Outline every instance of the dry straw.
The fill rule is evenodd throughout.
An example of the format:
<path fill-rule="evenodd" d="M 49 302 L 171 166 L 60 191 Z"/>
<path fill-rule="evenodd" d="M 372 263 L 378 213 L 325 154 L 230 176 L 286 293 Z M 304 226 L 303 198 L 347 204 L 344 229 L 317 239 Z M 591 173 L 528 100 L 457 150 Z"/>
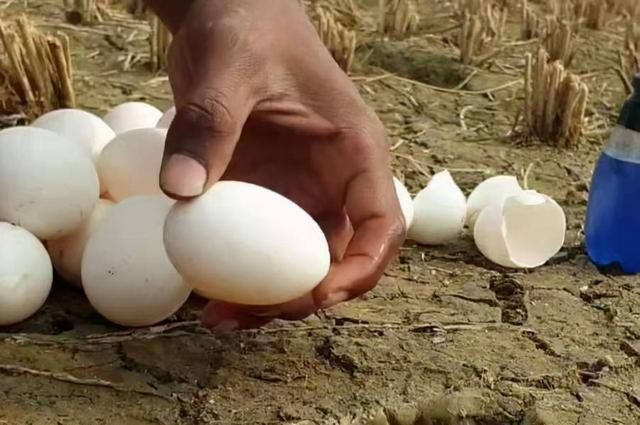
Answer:
<path fill-rule="evenodd" d="M 481 63 L 494 54 L 491 48 L 491 44 L 499 41 L 503 38 L 508 15 L 508 9 L 504 4 L 500 4 L 491 0 L 459 0 L 458 6 L 462 17 L 462 22 L 460 28 L 458 44 L 459 44 L 461 62 L 466 65 Z"/>
<path fill-rule="evenodd" d="M 524 133 L 527 139 L 536 139 L 560 147 L 574 147 L 578 145 L 581 139 L 588 98 L 588 88 L 577 76 L 567 71 L 560 61 L 549 62 L 549 55 L 544 49 L 540 48 L 534 61 L 531 54 L 526 55 L 525 83 Z"/>
<path fill-rule="evenodd" d="M 167 64 L 168 53 L 172 38 L 170 31 L 166 27 L 157 17 L 151 16 L 150 21 L 151 31 L 149 35 L 150 59 L 151 69 L 153 73 L 166 68 Z"/>
<path fill-rule="evenodd" d="M 408 35 L 416 30 L 420 20 L 420 16 L 416 5 L 413 0 L 379 0 L 379 6 L 378 10 L 379 16 L 379 28 L 382 33 L 392 35 L 398 37 L 402 37 Z"/>
<path fill-rule="evenodd" d="M 341 68 L 346 72 L 350 70 L 354 60 L 357 43 L 357 37 L 356 32 L 349 29 L 339 22 L 335 13 L 328 7 L 317 4 L 312 13 L 312 18 L 317 31 L 322 41 Z"/>
<path fill-rule="evenodd" d="M 25 17 L 19 19 L 13 24 L 0 23 L 0 37 L 4 50 L 0 69 L 4 94 L 0 99 L 0 108 L 3 112 L 12 113 L 18 111 L 24 112 L 27 116 L 34 116 L 55 108 L 75 106 L 75 98 L 72 81 L 72 67 L 70 59 L 69 39 L 66 35 L 59 33 L 55 35 L 45 35 L 36 30 Z"/>
<path fill-rule="evenodd" d="M 640 27 L 634 19 L 629 19 L 627 25 L 625 36 L 625 46 L 624 50 L 620 51 L 619 58 L 619 65 L 618 72 L 625 86 L 626 91 L 630 94 L 633 90 L 632 82 L 634 75 L 640 71 Z"/>
<path fill-rule="evenodd" d="M 559 60 L 565 65 L 569 65 L 573 56 L 572 42 L 574 36 L 572 26 L 569 22 L 558 19 L 552 16 L 547 16 L 542 31 L 542 42 L 545 49 L 549 54 L 551 61 Z"/>

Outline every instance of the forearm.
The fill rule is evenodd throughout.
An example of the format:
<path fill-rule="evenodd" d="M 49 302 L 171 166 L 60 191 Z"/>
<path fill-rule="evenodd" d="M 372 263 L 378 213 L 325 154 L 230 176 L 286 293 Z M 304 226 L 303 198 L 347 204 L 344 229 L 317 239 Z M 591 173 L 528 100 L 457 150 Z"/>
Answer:
<path fill-rule="evenodd" d="M 194 0 L 145 0 L 147 4 L 172 33 L 176 33 L 179 29 L 183 20 Z"/>

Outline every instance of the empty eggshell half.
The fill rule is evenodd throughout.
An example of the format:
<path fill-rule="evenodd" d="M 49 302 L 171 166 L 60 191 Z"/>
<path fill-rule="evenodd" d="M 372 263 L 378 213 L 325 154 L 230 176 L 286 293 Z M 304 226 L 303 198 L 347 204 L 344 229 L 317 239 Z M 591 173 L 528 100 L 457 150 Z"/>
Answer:
<path fill-rule="evenodd" d="M 137 327 L 154 325 L 175 313 L 184 303 L 190 294 L 191 290 L 170 262 L 163 245 L 163 231 L 164 221 L 173 203 L 167 198 L 158 196 L 152 197 L 143 196 L 128 199 L 113 207 L 104 221 L 97 226 L 86 246 L 82 262 L 82 281 L 85 292 L 90 302 L 98 312 L 112 322 L 125 326 Z"/>
<path fill-rule="evenodd" d="M 79 288 L 82 286 L 81 281 L 81 268 L 82 258 L 86 244 L 91 234 L 96 228 L 106 217 L 109 212 L 113 207 L 114 203 L 108 200 L 100 199 L 96 205 L 91 215 L 77 231 L 72 234 L 62 238 L 47 242 L 47 248 L 55 269 L 61 277 L 71 284 Z"/>
<path fill-rule="evenodd" d="M 491 261 L 502 266 L 510 268 L 534 268 L 542 265 L 559 252 L 564 243 L 566 231 L 566 217 L 561 207 L 551 198 L 534 191 L 524 191 L 519 194 L 513 195 L 482 210 L 477 219 L 474 230 L 474 239 L 479 250 Z"/>
<path fill-rule="evenodd" d="M 73 233 L 91 213 L 99 197 L 99 183 L 94 164 L 89 156 L 74 142 L 52 131 L 34 127 L 15 127 L 0 131 L 0 220 L 20 225 L 42 240 L 55 239 Z"/>
<path fill-rule="evenodd" d="M 467 203 L 467 224 L 472 230 L 479 214 L 483 209 L 492 204 L 500 202 L 510 196 L 520 194 L 523 190 L 515 177 L 503 175 L 489 178 L 478 185 L 472 192 L 468 198 Z"/>
<path fill-rule="evenodd" d="M 102 119 L 95 115 L 88 112 L 76 109 L 61 109 L 49 112 L 41 116 L 32 123 L 32 126 L 50 130 L 70 139 L 83 148 L 91 157 L 94 162 L 96 162 L 102 150 L 115 136 L 114 132 Z"/>
<path fill-rule="evenodd" d="M 1 222 L 0 227 L 0 327 L 18 323 L 30 317 L 40 309 L 45 302 L 51 290 L 53 278 L 53 271 L 50 259 L 45 248 L 37 238 L 23 228 L 7 223 Z"/>
<path fill-rule="evenodd" d="M 275 305 L 293 300 L 309 292 L 325 278 L 330 268 L 330 255 L 327 241 L 320 227 L 307 212 L 288 199 L 275 192 L 253 184 L 231 181 L 223 181 L 216 184 L 202 196 L 191 201 L 176 203 L 167 217 L 164 234 L 165 246 L 170 259 L 182 276 L 206 298 L 247 305 Z"/>
<path fill-rule="evenodd" d="M 421 244 L 428 245 L 441 245 L 458 238 L 463 229 L 467 211 L 466 206 L 466 199 L 462 191 L 457 185 L 448 171 L 444 171 L 434 175 L 428 185 L 414 198 L 414 206 L 415 214 L 412 225 L 409 231 L 409 238 Z"/>
<path fill-rule="evenodd" d="M 163 128 L 168 129 L 173 121 L 175 117 L 176 113 L 176 107 L 174 106 L 170 108 L 162 115 L 162 116 L 156 125 L 157 128 Z"/>
<path fill-rule="evenodd" d="M 408 230 L 411 226 L 414 218 L 414 209 L 413 200 L 409 192 L 404 184 L 398 179 L 394 177 L 394 183 L 396 192 L 404 218 L 406 227 Z"/>
<path fill-rule="evenodd" d="M 120 134 L 104 149 L 98 162 L 98 170 L 103 191 L 107 193 L 109 198 L 117 203 L 132 196 L 155 195 L 163 195 L 159 182 L 159 177 L 167 131 L 166 129 L 150 128 L 133 130 Z"/>
<path fill-rule="evenodd" d="M 126 102 L 115 107 L 108 112 L 103 118 L 106 123 L 111 127 L 116 134 L 120 134 L 132 130 L 144 128 L 154 128 L 163 114 L 159 109 L 145 102 Z"/>

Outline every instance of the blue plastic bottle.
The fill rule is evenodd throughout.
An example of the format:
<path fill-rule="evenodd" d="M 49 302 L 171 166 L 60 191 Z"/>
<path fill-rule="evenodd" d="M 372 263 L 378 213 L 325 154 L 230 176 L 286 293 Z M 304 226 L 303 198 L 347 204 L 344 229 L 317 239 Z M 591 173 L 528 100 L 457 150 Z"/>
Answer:
<path fill-rule="evenodd" d="M 634 79 L 634 94 L 624 105 L 617 125 L 613 130 L 610 141 L 598 162 L 592 181 L 585 228 L 587 252 L 592 261 L 601 268 L 614 268 L 627 274 L 640 274 L 640 73 Z"/>

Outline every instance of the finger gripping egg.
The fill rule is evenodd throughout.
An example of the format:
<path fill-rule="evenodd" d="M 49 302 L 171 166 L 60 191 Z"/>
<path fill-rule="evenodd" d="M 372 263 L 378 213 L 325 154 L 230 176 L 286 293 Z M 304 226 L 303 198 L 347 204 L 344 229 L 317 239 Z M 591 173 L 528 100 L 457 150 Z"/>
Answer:
<path fill-rule="evenodd" d="M 286 198 L 270 190 L 252 184 L 230 181 L 216 183 L 208 192 L 196 199 L 177 203 L 168 215 L 164 231 L 165 248 L 172 262 L 184 278 L 197 289 L 199 294 L 211 299 L 247 305 L 275 305 L 293 300 L 309 292 L 325 278 L 331 265 L 328 243 L 318 224 L 302 209 Z"/>
<path fill-rule="evenodd" d="M 413 222 L 414 216 L 414 209 L 413 200 L 409 192 L 406 187 L 401 181 L 394 177 L 394 183 L 396 192 L 400 205 L 401 209 L 405 222 L 405 226 L 408 230 L 410 228 Z"/>
<path fill-rule="evenodd" d="M 91 213 L 99 197 L 99 183 L 94 165 L 90 157 L 75 143 L 51 131 L 33 127 L 16 127 L 0 131 L 0 220 L 20 225 L 39 238 L 45 240 L 53 239 L 67 235 L 75 231 Z"/>
<path fill-rule="evenodd" d="M 168 198 L 157 196 L 149 197 L 134 197 L 120 203 L 113 207 L 104 221 L 98 225 L 86 245 L 82 261 L 82 281 L 85 292 L 92 306 L 102 315 L 113 322 L 125 326 L 135 327 L 152 325 L 164 320 L 176 312 L 184 303 L 190 294 L 191 290 L 169 261 L 163 246 L 163 224 L 172 204 Z"/>
<path fill-rule="evenodd" d="M 6 326 L 21 322 L 29 317 L 42 307 L 51 290 L 53 275 L 52 265 L 46 250 L 40 241 L 27 231 L 17 226 L 7 223 L 0 223 L 0 326 Z"/>

